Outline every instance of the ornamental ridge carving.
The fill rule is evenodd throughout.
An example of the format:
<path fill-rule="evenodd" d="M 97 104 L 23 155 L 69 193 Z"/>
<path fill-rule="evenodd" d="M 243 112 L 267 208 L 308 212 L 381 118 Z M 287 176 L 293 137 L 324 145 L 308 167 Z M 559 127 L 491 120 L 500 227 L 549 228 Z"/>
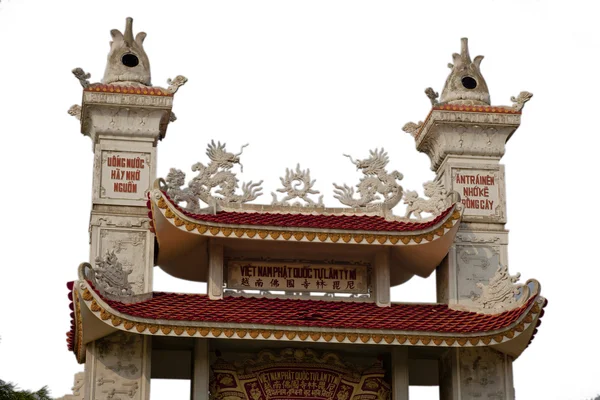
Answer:
<path fill-rule="evenodd" d="M 511 97 L 511 101 L 513 102 L 513 106 L 512 106 L 515 110 L 520 111 L 524 108 L 525 103 L 526 103 L 533 97 L 532 93 L 526 91 L 522 91 L 517 97 Z"/>
<path fill-rule="evenodd" d="M 520 277 L 519 273 L 513 276 L 509 274 L 507 266 L 499 265 L 497 272 L 492 278 L 490 278 L 488 284 L 484 284 L 480 282 L 476 285 L 482 292 L 479 296 L 473 298 L 474 306 L 481 312 L 495 314 L 522 306 L 530 296 L 530 290 L 528 286 L 523 284 L 516 284 Z"/>
<path fill-rule="evenodd" d="M 242 184 L 241 193 L 237 193 L 239 189 L 238 180 L 236 176 L 231 170 L 236 164 L 240 164 L 240 172 L 244 170 L 239 158 L 247 144 L 242 147 L 239 153 L 235 154 L 226 151 L 226 144 L 219 142 L 215 144 L 214 140 L 208 145 L 206 153 L 211 161 L 207 166 L 199 162 L 192 166 L 192 171 L 199 173 L 188 183 L 187 188 L 182 188 L 185 180 L 185 174 L 180 170 L 172 168 L 166 178 L 167 188 L 167 193 L 177 204 L 183 201 L 187 203 L 185 209 L 192 212 L 200 212 L 199 200 L 210 206 L 219 206 L 223 207 L 250 202 L 262 194 L 262 180 L 257 183 L 250 181 Z"/>
<path fill-rule="evenodd" d="M 287 195 L 280 200 L 274 192 L 271 193 L 273 197 L 272 205 L 287 206 L 323 207 L 323 195 L 320 195 L 317 202 L 308 197 L 308 195 L 321 193 L 313 188 L 315 180 L 311 180 L 309 169 L 303 170 L 300 169 L 300 164 L 297 165 L 295 170 L 287 168 L 285 177 L 279 177 L 283 187 L 276 191 Z M 299 200 L 303 200 L 304 204 L 299 201 Z M 290 202 L 296 199 L 294 203 Z"/>
<path fill-rule="evenodd" d="M 423 184 L 424 190 L 424 195 L 428 197 L 428 199 L 421 198 L 416 191 L 407 191 L 404 196 L 404 204 L 407 204 L 407 208 L 405 217 L 409 218 L 413 213 L 419 221 L 422 219 L 421 213 L 425 212 L 434 215 L 438 215 L 449 207 L 451 203 L 450 195 L 443 185 L 441 183 L 429 181 Z"/>
<path fill-rule="evenodd" d="M 334 183 L 334 197 L 339 200 L 342 204 L 355 208 L 361 208 L 372 209 L 377 207 L 381 207 L 385 210 L 390 210 L 400 202 L 403 194 L 403 187 L 397 182 L 404 178 L 400 172 L 394 170 L 390 173 L 385 169 L 389 161 L 387 152 L 382 148 L 380 149 L 370 150 L 370 158 L 354 160 L 351 156 L 344 154 L 364 175 L 356 186 L 359 198 L 355 198 L 355 189 L 345 184 L 341 186 Z"/>
<path fill-rule="evenodd" d="M 92 272 L 92 276 L 95 287 L 103 293 L 120 297 L 126 297 L 134 295 L 129 280 L 129 275 L 134 271 L 124 269 L 121 263 L 118 259 L 114 251 L 107 251 L 104 257 L 97 257 L 95 261 L 95 269 L 87 264 Z"/>

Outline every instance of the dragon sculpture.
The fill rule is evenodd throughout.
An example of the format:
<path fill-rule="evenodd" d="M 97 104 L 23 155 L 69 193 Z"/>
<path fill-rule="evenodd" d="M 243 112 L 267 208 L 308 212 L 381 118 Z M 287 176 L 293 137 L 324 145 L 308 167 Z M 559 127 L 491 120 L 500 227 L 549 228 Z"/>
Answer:
<path fill-rule="evenodd" d="M 397 171 L 387 172 L 386 167 L 389 161 L 387 152 L 383 149 L 370 150 L 370 157 L 362 160 L 353 160 L 351 156 L 343 154 L 365 175 L 356 186 L 359 197 L 358 199 L 354 197 L 355 192 L 353 187 L 344 184 L 343 186 L 335 184 L 334 197 L 339 200 L 342 204 L 355 208 L 363 208 L 372 209 L 379 207 L 389 210 L 399 203 L 403 194 L 403 187 L 396 182 L 403 179 L 403 175 Z"/>
<path fill-rule="evenodd" d="M 530 296 L 530 291 L 528 286 L 523 284 L 516 284 L 520 278 L 519 272 L 515 276 L 511 276 L 506 265 L 499 265 L 495 275 L 490 279 L 487 285 L 480 282 L 475 285 L 482 291 L 480 296 L 477 297 L 473 296 L 474 303 L 482 309 L 492 311 L 495 313 L 518 307 L 524 303 Z"/>
<path fill-rule="evenodd" d="M 126 270 L 118 260 L 117 256 L 114 251 L 107 251 L 104 257 L 97 257 L 95 261 L 94 276 L 95 283 L 99 290 L 112 295 L 119 296 L 130 296 L 134 294 L 131 288 L 131 284 L 128 279 L 133 270 L 130 269 Z"/>
<path fill-rule="evenodd" d="M 404 197 L 404 204 L 407 204 L 407 208 L 405 217 L 410 218 L 412 214 L 416 215 L 417 219 L 422 219 L 421 213 L 426 212 L 434 215 L 438 215 L 446 209 L 449 205 L 449 194 L 442 184 L 430 181 L 423 184 L 425 197 L 426 195 L 430 199 L 424 199 L 419 197 L 417 191 L 407 191 Z"/>
<path fill-rule="evenodd" d="M 187 203 L 185 209 L 192 212 L 196 212 L 200 210 L 199 200 L 210 206 L 216 205 L 223 207 L 241 204 L 254 200 L 261 195 L 261 187 L 262 181 L 255 183 L 251 181 L 243 183 L 241 188 L 242 194 L 237 194 L 239 187 L 239 181 L 231 170 L 238 163 L 242 172 L 244 167 L 240 162 L 240 156 L 247 145 L 243 145 L 239 153 L 235 154 L 226 151 L 226 144 L 216 143 L 212 140 L 207 149 L 206 153 L 211 161 L 207 166 L 199 162 L 192 166 L 192 171 L 199 173 L 188 183 L 188 188 L 182 188 L 185 181 L 185 173 L 172 168 L 166 178 L 167 188 L 167 194 L 177 203 L 184 201 Z"/>

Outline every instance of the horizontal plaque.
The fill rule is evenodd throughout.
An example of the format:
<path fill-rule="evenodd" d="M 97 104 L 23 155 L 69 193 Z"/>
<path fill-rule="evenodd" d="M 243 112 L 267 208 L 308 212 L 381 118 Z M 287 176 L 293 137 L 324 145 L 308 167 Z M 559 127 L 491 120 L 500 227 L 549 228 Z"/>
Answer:
<path fill-rule="evenodd" d="M 339 264 L 326 264 L 291 262 L 231 261 L 227 265 L 227 287 L 233 289 L 287 291 L 300 292 L 315 292 L 368 294 L 367 266 L 363 265 Z"/>

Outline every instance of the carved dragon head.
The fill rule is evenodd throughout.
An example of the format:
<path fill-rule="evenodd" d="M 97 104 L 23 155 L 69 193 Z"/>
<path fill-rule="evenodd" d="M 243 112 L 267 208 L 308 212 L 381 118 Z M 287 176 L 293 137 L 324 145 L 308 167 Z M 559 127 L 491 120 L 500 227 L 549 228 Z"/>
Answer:
<path fill-rule="evenodd" d="M 146 36 L 145 32 L 139 32 L 134 39 L 132 27 L 133 19 L 129 17 L 126 20 L 126 27 L 123 34 L 117 29 L 111 30 L 112 40 L 110 44 L 111 47 L 108 56 L 106 69 L 102 82 L 107 84 L 123 82 L 134 82 L 149 86 L 151 82 L 150 66 L 148 57 L 143 47 L 143 42 Z"/>
<path fill-rule="evenodd" d="M 351 156 L 344 154 L 344 156 L 348 157 L 352 163 L 356 165 L 357 170 L 362 170 L 365 175 L 375 175 L 385 169 L 385 168 L 389 161 L 388 155 L 382 147 L 381 149 L 369 150 L 370 154 L 369 158 L 361 160 L 354 160 Z"/>
<path fill-rule="evenodd" d="M 211 142 L 208 146 L 206 153 L 210 160 L 218 164 L 221 168 L 225 169 L 229 169 L 233 168 L 234 164 L 239 164 L 242 171 L 243 171 L 243 165 L 241 164 L 239 156 L 242 154 L 243 150 L 248 144 L 242 145 L 240 152 L 236 154 L 225 151 L 226 144 L 219 142 L 218 141 L 216 145 L 213 139 Z"/>
<path fill-rule="evenodd" d="M 487 85 L 480 71 L 480 64 L 484 57 L 480 55 L 472 61 L 469 54 L 467 38 L 461 38 L 461 54 L 453 53 L 453 64 L 448 64 L 451 72 L 446 81 L 441 97 L 441 103 L 454 104 L 477 105 L 490 105 L 490 97 Z"/>

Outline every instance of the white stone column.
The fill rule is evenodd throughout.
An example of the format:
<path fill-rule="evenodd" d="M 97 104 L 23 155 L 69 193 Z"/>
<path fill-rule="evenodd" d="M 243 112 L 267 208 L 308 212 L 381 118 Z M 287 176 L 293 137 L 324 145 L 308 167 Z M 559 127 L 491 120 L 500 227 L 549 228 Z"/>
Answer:
<path fill-rule="evenodd" d="M 409 376 L 408 353 L 408 348 L 403 346 L 395 346 L 392 350 L 392 400 L 409 400 Z"/>
<path fill-rule="evenodd" d="M 102 339 L 89 343 L 86 350 L 85 385 L 85 399 L 98 400 L 102 399 L 123 398 L 135 400 L 150 400 L 150 383 L 151 337 L 123 332 L 118 332 Z"/>
<path fill-rule="evenodd" d="M 223 299 L 223 276 L 224 262 L 223 245 L 215 243 L 214 241 L 209 241 L 209 254 L 208 283 L 207 287 L 208 295 L 211 300 Z"/>
<path fill-rule="evenodd" d="M 374 279 L 373 286 L 376 302 L 377 305 L 381 307 L 388 307 L 391 305 L 390 292 L 390 254 L 389 249 L 386 248 L 376 253 L 374 267 Z"/>
<path fill-rule="evenodd" d="M 204 400 L 208 399 L 210 374 L 209 355 L 209 340 L 200 338 L 196 339 L 195 338 L 192 382 L 192 400 Z"/>
<path fill-rule="evenodd" d="M 508 356 L 486 347 L 478 348 L 452 348 L 442 358 L 440 362 L 440 400 L 477 400 L 491 398 L 498 400 L 514 400 L 514 390 L 512 380 L 512 360 Z"/>

